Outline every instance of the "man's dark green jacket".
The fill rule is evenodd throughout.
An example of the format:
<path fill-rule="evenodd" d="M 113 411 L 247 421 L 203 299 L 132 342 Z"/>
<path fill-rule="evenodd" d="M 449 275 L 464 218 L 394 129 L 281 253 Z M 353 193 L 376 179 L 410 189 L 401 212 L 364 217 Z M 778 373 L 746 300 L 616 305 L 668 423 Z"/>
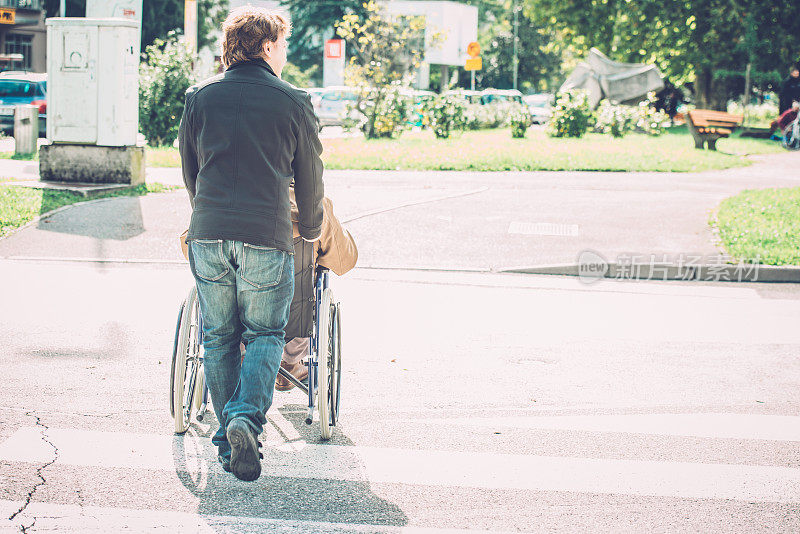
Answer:
<path fill-rule="evenodd" d="M 304 239 L 313 240 L 319 237 L 323 218 L 322 146 L 318 137 L 318 121 L 307 93 L 279 79 L 264 60 L 236 63 L 219 75 L 199 83 L 188 90 L 179 132 L 179 143 L 184 181 L 193 207 L 191 222 L 187 239 L 224 239 L 271 247 L 288 252 L 293 252 L 292 227 L 290 216 L 289 187 L 293 180 L 299 215 L 299 232 Z"/>

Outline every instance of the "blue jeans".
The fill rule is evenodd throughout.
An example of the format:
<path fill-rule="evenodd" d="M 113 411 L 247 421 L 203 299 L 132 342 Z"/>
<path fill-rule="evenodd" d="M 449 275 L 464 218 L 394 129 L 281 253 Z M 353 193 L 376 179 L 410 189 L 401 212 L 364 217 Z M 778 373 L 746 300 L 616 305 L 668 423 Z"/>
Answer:
<path fill-rule="evenodd" d="M 225 434 L 229 422 L 236 418 L 243 418 L 256 434 L 260 434 L 266 421 L 265 413 L 271 405 L 274 386 L 284 346 L 284 333 L 294 289 L 293 255 L 276 249 L 227 240 L 192 240 L 189 244 L 189 257 L 191 270 L 195 278 L 203 323 L 204 371 L 215 413 L 221 426 L 211 440 L 218 447 L 220 456 L 230 458 L 230 448 Z M 243 362 L 240 351 L 240 341 L 246 348 Z"/>

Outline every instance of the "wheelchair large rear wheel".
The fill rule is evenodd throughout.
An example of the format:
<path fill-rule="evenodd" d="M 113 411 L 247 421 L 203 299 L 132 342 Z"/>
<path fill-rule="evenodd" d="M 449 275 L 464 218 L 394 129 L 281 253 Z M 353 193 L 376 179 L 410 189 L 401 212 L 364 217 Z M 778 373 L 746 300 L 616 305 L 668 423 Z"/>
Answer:
<path fill-rule="evenodd" d="M 335 425 L 338 406 L 339 374 L 340 351 L 339 334 L 340 330 L 337 318 L 337 308 L 330 288 L 326 288 L 323 292 L 321 301 L 319 305 L 318 328 L 319 336 L 317 342 L 317 403 L 321 436 L 324 441 L 330 439 Z"/>
<path fill-rule="evenodd" d="M 796 120 L 795 122 L 786 129 L 783 135 L 783 139 L 782 144 L 787 150 L 793 151 L 800 150 L 800 128 Z"/>
<path fill-rule="evenodd" d="M 183 305 L 179 320 L 177 338 L 173 358 L 171 376 L 171 405 L 174 422 L 174 431 L 179 434 L 186 432 L 193 416 L 199 408 L 205 386 L 200 357 L 200 321 L 199 304 L 196 290 L 193 286 Z"/>
<path fill-rule="evenodd" d="M 182 319 L 184 311 L 185 301 L 181 303 L 175 331 L 170 376 L 170 393 L 169 397 L 170 407 L 170 414 L 173 418 L 175 415 L 175 407 L 173 389 L 175 381 L 175 377 L 179 339 Z"/>
<path fill-rule="evenodd" d="M 332 339 L 331 356 L 329 360 L 330 378 L 330 403 L 331 425 L 335 426 L 338 420 L 340 399 L 341 373 L 341 310 L 340 303 L 337 301 L 333 307 L 332 327 L 333 326 L 331 341 Z"/>

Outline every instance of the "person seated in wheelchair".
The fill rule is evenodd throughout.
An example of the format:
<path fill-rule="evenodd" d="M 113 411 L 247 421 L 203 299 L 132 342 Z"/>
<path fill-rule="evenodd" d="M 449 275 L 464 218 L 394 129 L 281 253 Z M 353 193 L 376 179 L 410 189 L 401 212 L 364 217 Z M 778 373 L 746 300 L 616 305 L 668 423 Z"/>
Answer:
<path fill-rule="evenodd" d="M 298 225 L 299 213 L 295 199 L 294 190 L 290 189 L 290 205 L 295 251 L 295 291 L 290 310 L 290 316 L 286 329 L 286 342 L 282 356 L 281 367 L 302 382 L 308 378 L 308 368 L 303 359 L 309 354 L 311 327 L 310 318 L 313 312 L 313 283 L 316 266 L 322 266 L 340 276 L 351 270 L 356 264 L 358 257 L 357 247 L 351 234 L 343 228 L 333 211 L 333 205 L 329 198 L 323 197 L 323 220 L 320 238 L 310 243 L 305 241 L 300 237 Z M 279 374 L 276 379 L 275 389 L 279 391 L 287 391 L 296 386 Z"/>
<path fill-rule="evenodd" d="M 313 283 L 316 266 L 322 266 L 341 276 L 351 270 L 356 264 L 358 257 L 357 247 L 351 233 L 344 229 L 334 213 L 331 200 L 327 197 L 323 197 L 323 220 L 320 238 L 313 242 L 307 242 L 300 237 L 298 224 L 299 212 L 295 198 L 294 188 L 289 188 L 290 212 L 293 229 L 295 253 L 295 291 L 290 310 L 290 316 L 286 328 L 286 341 L 280 366 L 301 382 L 307 379 L 308 369 L 304 362 L 305 356 L 309 354 L 309 347 L 312 324 L 309 318 L 313 315 Z M 295 387 L 293 383 L 278 374 L 274 388 L 279 391 L 288 391 Z M 188 258 L 188 249 L 185 239 L 187 231 L 180 236 L 181 247 L 184 257 Z M 244 355 L 244 344 L 240 347 Z"/>
<path fill-rule="evenodd" d="M 783 112 L 777 120 L 777 124 L 781 132 L 785 133 L 788 128 L 798 117 L 798 113 L 800 110 L 800 102 L 796 101 L 792 103 L 790 108 Z"/>

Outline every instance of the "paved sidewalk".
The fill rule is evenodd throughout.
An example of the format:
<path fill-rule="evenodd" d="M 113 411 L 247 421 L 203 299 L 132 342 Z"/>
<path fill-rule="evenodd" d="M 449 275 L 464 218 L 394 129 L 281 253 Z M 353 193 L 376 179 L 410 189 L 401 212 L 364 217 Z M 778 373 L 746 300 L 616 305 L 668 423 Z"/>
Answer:
<path fill-rule="evenodd" d="M 491 173 L 472 172 L 326 171 L 326 193 L 333 198 L 339 218 L 345 221 L 359 244 L 361 267 L 475 270 L 501 270 L 513 267 L 538 267 L 556 264 L 575 264 L 582 251 L 593 250 L 609 261 L 625 255 L 698 255 L 709 258 L 720 253 L 708 224 L 709 217 L 720 201 L 745 189 L 800 186 L 800 153 L 787 153 L 761 158 L 751 167 L 700 173 L 518 172 Z M 184 190 L 165 194 L 97 201 L 64 210 L 0 241 L 0 257 L 48 257 L 116 260 L 181 261 L 175 239 L 188 224 L 190 209 Z M 148 169 L 147 180 L 182 185 L 179 169 Z M 0 161 L 0 176 L 32 172 L 32 162 Z"/>

